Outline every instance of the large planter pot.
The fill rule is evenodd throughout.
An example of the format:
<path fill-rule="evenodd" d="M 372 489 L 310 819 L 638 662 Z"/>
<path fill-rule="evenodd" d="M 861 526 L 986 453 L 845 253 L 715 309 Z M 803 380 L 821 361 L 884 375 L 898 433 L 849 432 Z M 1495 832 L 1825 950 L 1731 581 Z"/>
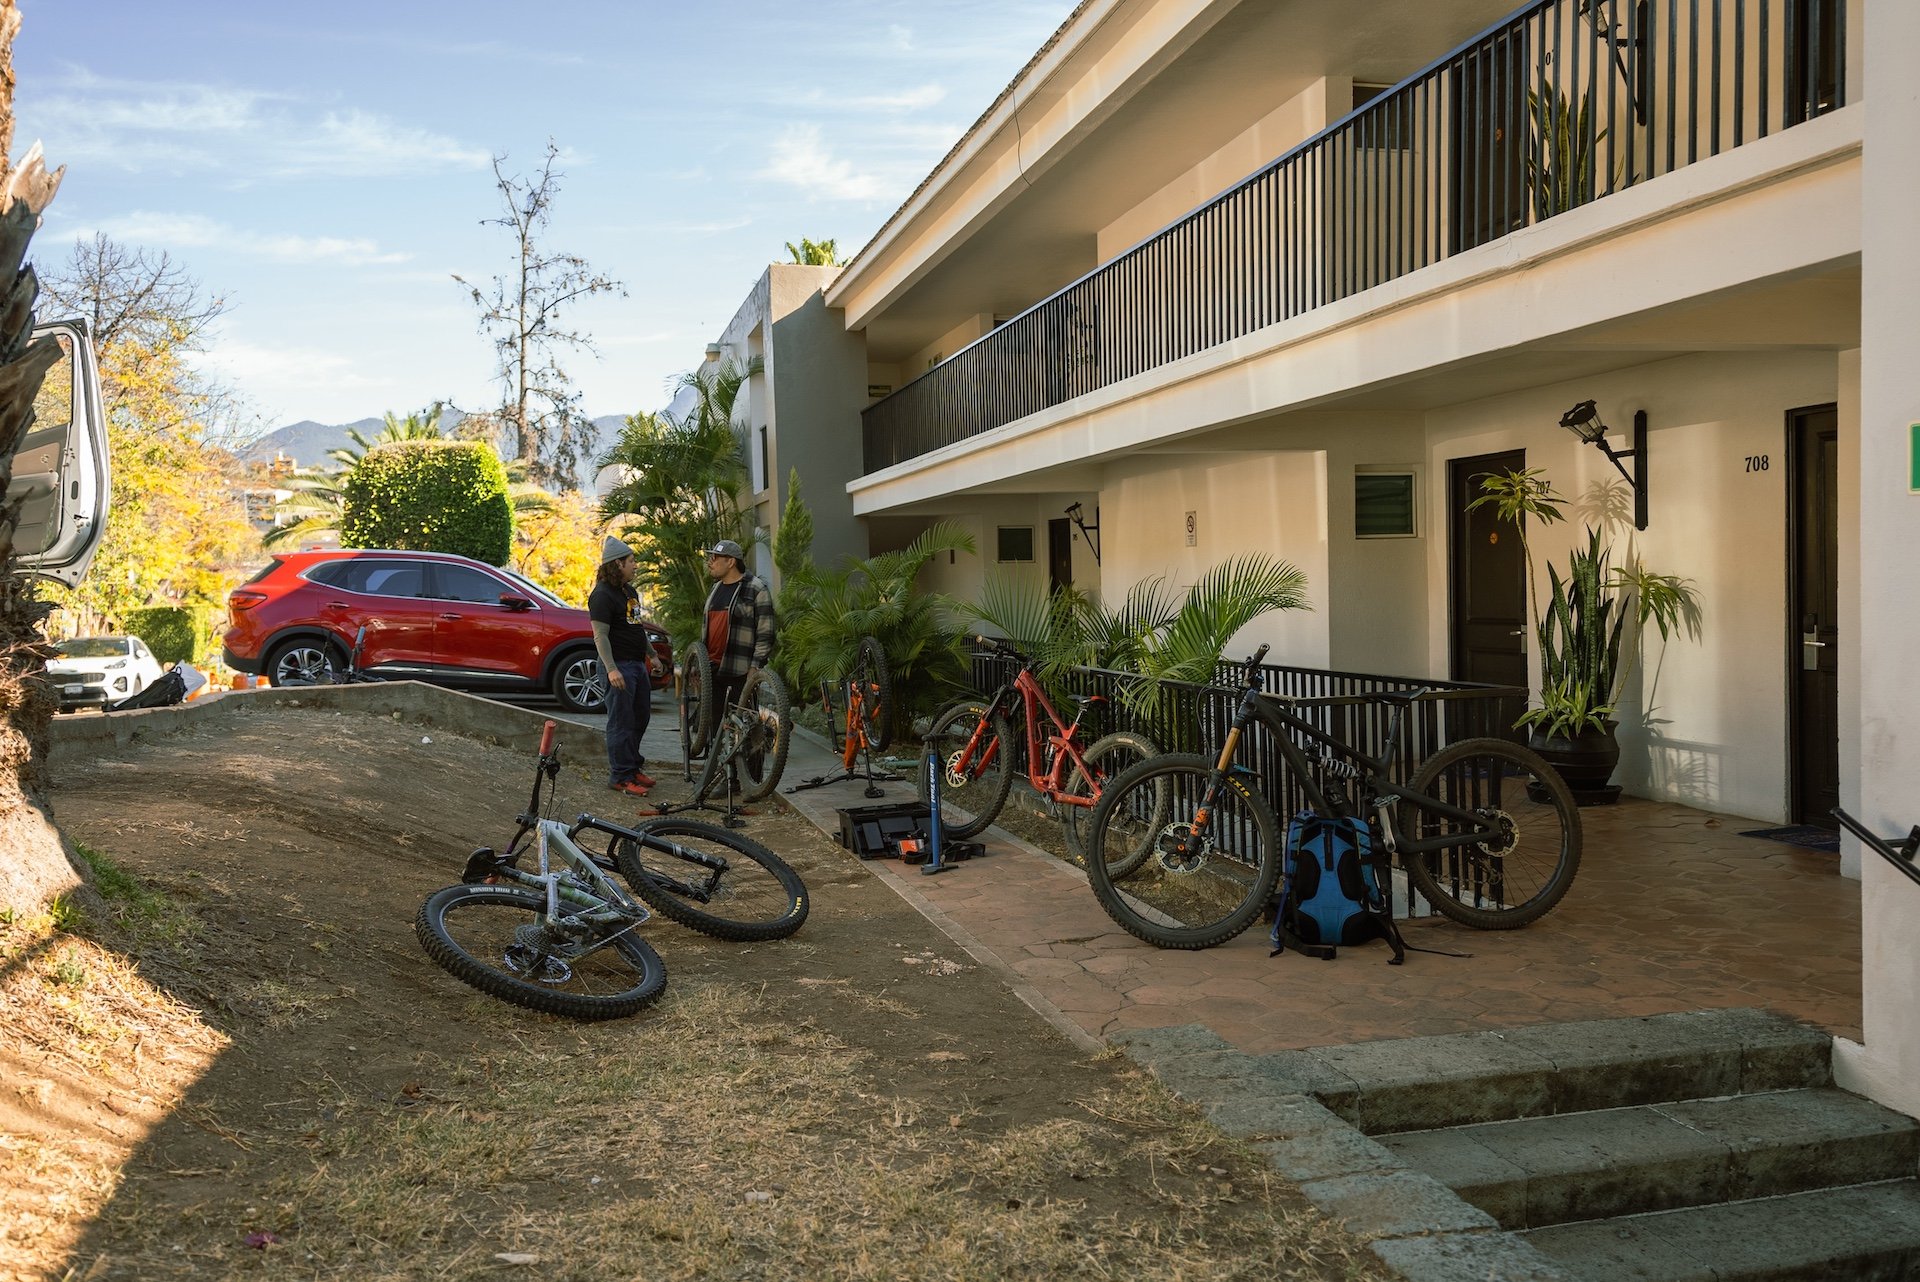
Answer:
<path fill-rule="evenodd" d="M 1600 728 L 1588 730 L 1574 736 L 1544 736 L 1535 731 L 1530 736 L 1529 745 L 1559 772 L 1580 806 L 1608 805 L 1617 801 L 1622 790 L 1609 782 L 1619 760 L 1620 750 L 1615 734 L 1616 723 L 1607 720 Z"/>

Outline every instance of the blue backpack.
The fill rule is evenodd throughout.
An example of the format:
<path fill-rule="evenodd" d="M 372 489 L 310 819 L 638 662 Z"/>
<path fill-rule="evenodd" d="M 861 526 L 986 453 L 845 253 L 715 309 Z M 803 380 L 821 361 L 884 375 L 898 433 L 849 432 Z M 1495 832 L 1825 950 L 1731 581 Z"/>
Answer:
<path fill-rule="evenodd" d="M 1275 955 L 1290 948 L 1311 956 L 1332 960 L 1339 946 L 1360 944 L 1376 937 L 1386 938 L 1394 952 L 1389 964 L 1403 964 L 1405 946 L 1392 919 L 1390 902 L 1382 887 L 1384 858 L 1376 855 L 1371 829 L 1365 820 L 1303 810 L 1294 816 L 1288 827 L 1286 876 L 1271 935 Z"/>

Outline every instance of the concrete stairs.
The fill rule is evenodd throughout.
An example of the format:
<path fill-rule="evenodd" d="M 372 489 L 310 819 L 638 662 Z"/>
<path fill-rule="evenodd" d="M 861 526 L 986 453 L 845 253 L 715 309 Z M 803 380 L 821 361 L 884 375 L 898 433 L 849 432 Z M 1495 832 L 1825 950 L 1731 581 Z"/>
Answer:
<path fill-rule="evenodd" d="M 1201 1102 L 1218 1124 L 1247 1138 L 1318 1205 L 1373 1242 L 1376 1254 L 1413 1282 L 1526 1278 L 1530 1282 L 1701 1282 L 1920 1278 L 1920 1123 L 1832 1086 L 1830 1038 L 1790 1020 L 1763 1011 L 1712 1011 L 1244 1056 L 1199 1039 L 1128 1046 L 1172 1088 Z"/>

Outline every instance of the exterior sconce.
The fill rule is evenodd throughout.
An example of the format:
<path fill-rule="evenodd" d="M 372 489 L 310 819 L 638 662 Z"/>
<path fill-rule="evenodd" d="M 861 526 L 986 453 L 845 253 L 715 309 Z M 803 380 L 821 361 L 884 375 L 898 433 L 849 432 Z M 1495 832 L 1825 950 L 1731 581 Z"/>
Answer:
<path fill-rule="evenodd" d="M 1605 440 L 1608 429 L 1600 417 L 1593 401 L 1589 400 L 1575 405 L 1562 416 L 1558 425 L 1574 433 L 1583 442 L 1599 448 L 1631 486 L 1634 498 L 1635 529 L 1645 531 L 1648 519 L 1647 485 L 1648 421 L 1646 411 L 1636 411 L 1632 431 L 1633 448 L 1618 452 Z M 1622 459 L 1634 459 L 1635 465 L 1632 473 L 1623 465 Z"/>
<path fill-rule="evenodd" d="M 1078 529 L 1088 545 L 1095 559 L 1096 564 L 1100 564 L 1101 554 L 1097 536 L 1099 529 L 1097 507 L 1094 524 L 1089 525 L 1083 518 L 1083 508 L 1081 503 L 1076 501 L 1065 509 L 1065 514 Z"/>
<path fill-rule="evenodd" d="M 723 353 L 723 347 L 718 343 L 709 343 L 705 348 L 704 356 L 706 361 L 710 362 L 719 360 Z"/>

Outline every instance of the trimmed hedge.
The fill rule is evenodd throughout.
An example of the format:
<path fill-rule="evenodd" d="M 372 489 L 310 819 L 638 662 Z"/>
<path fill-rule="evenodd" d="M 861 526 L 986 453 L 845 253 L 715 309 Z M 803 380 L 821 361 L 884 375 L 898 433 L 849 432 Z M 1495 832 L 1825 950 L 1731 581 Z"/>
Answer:
<path fill-rule="evenodd" d="M 126 632 L 143 640 L 163 666 L 179 662 L 198 663 L 211 648 L 211 632 L 206 611 L 189 607 L 152 607 L 131 610 L 125 618 Z"/>
<path fill-rule="evenodd" d="M 496 565 L 505 564 L 511 551 L 513 520 L 505 469 L 496 451 L 487 443 L 464 441 L 413 441 L 381 445 L 369 451 L 344 481 L 341 532 L 343 546 L 455 553 Z"/>

